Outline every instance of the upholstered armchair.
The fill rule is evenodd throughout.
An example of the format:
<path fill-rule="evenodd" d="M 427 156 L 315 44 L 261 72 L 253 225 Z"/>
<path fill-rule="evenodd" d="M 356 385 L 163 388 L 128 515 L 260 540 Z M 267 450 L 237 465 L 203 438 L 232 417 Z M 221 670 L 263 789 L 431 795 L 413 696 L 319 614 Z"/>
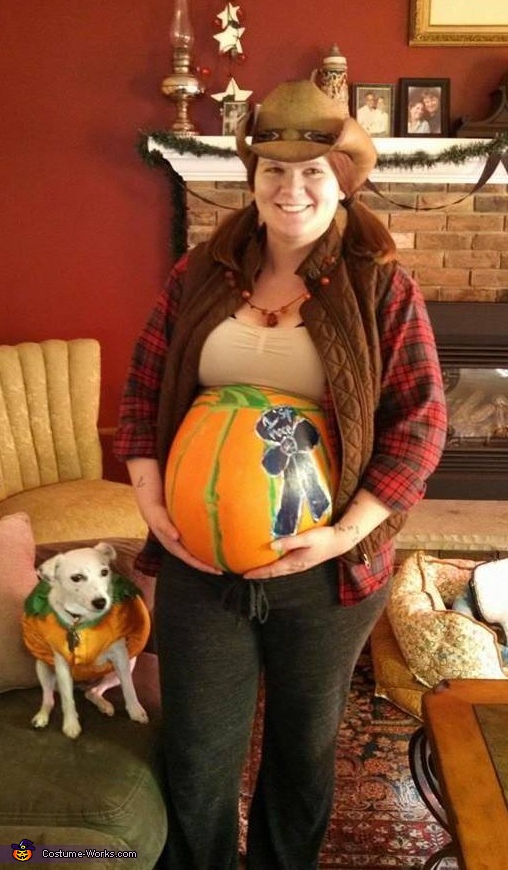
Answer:
<path fill-rule="evenodd" d="M 100 345 L 96 340 L 86 338 L 66 341 L 53 339 L 37 343 L 28 342 L 12 346 L 0 345 L 0 516 L 22 511 L 29 515 L 36 543 L 99 539 L 105 537 L 143 538 L 147 528 L 139 513 L 129 484 L 105 480 L 102 476 L 102 451 L 97 423 L 100 397 Z"/>

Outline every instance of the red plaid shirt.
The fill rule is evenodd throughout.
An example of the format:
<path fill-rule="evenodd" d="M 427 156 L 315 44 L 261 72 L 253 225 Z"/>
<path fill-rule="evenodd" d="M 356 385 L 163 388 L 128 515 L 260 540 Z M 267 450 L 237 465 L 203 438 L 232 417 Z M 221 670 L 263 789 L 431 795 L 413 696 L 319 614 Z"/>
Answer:
<path fill-rule="evenodd" d="M 397 266 L 390 289 L 378 311 L 378 322 L 383 369 L 380 400 L 375 419 L 376 438 L 372 457 L 359 486 L 368 490 L 394 511 L 406 511 L 424 495 L 426 480 L 438 464 L 444 446 L 446 433 L 446 411 L 441 375 L 434 338 L 423 299 L 417 285 L 402 268 Z M 176 318 L 187 258 L 183 257 L 173 268 L 166 286 L 160 294 L 144 329 L 136 344 L 120 411 L 119 424 L 115 440 L 115 454 L 120 459 L 139 457 L 156 458 L 156 424 L 160 386 L 173 324 Z M 393 543 L 388 540 L 369 565 L 346 566 L 339 573 L 339 595 L 342 605 L 354 604 L 386 582 L 393 568 Z M 160 544 L 151 536 L 139 560 L 139 567 L 147 573 L 156 573 L 160 559 Z M 326 393 L 324 404 L 333 441 L 338 454 L 340 442 L 331 395 Z"/>

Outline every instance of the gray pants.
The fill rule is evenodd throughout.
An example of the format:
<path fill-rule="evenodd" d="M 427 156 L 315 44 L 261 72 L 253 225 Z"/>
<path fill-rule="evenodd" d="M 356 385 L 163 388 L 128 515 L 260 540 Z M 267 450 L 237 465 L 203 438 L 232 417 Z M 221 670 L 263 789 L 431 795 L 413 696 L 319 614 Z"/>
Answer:
<path fill-rule="evenodd" d="M 340 607 L 337 602 L 337 567 L 333 561 L 306 572 L 255 583 L 232 574 L 218 577 L 195 571 L 167 554 L 157 584 L 155 612 L 157 643 L 160 660 L 164 723 L 163 734 L 167 769 L 169 826 L 168 870 L 236 870 L 238 862 L 238 800 L 241 775 L 249 745 L 260 675 L 264 674 L 266 703 L 261 766 L 249 817 L 247 863 L 248 870 L 314 870 L 333 802 L 336 741 L 356 661 L 387 599 L 388 585 L 353 607 Z"/>

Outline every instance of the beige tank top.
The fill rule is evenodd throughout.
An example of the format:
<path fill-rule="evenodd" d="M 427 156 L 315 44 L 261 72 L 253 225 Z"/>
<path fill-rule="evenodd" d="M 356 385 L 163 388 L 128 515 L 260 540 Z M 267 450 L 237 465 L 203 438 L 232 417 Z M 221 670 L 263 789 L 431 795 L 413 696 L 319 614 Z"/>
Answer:
<path fill-rule="evenodd" d="M 201 354 L 199 370 L 199 381 L 203 387 L 221 386 L 236 383 L 242 383 L 268 387 L 305 396 L 319 403 L 323 398 L 325 386 L 325 375 L 319 356 L 304 326 L 280 327 L 273 328 L 249 324 L 230 316 L 213 330 L 205 341 Z"/>

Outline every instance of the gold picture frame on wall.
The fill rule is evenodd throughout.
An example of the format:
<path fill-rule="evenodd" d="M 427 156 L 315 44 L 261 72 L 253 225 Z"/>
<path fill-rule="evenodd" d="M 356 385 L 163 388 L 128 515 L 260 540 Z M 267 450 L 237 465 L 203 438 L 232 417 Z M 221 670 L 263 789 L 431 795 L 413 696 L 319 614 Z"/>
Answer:
<path fill-rule="evenodd" d="M 456 0 L 410 0 L 409 45 L 416 46 L 438 45 L 443 46 L 498 45 L 508 42 L 508 3 L 495 0 Z"/>

